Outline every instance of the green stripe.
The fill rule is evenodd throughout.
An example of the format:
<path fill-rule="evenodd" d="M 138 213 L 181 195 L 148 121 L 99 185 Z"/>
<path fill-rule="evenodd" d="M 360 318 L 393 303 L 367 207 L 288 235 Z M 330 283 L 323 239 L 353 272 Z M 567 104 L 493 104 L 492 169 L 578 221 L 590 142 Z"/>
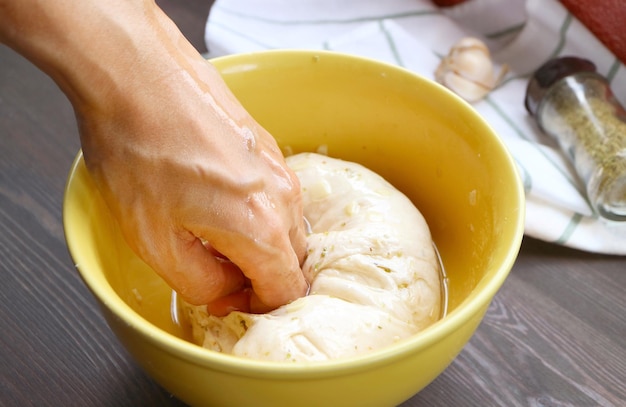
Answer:
<path fill-rule="evenodd" d="M 580 185 L 577 180 L 571 178 L 570 174 L 566 172 L 549 157 L 545 151 L 541 148 L 539 144 L 530 139 L 505 112 L 501 109 L 499 105 L 493 101 L 492 97 L 489 96 L 484 99 L 509 126 L 521 139 L 528 141 L 534 146 L 547 161 L 551 163 L 558 172 L 580 193 L 584 196 L 584 192 L 581 189 Z"/>
<path fill-rule="evenodd" d="M 527 193 L 532 189 L 532 177 L 531 177 L 529 172 L 523 164 L 518 160 L 514 158 L 515 161 L 521 173 L 520 175 L 522 179 L 524 191 Z"/>
<path fill-rule="evenodd" d="M 560 54 L 564 47 L 566 42 L 566 34 L 573 20 L 573 16 L 568 12 L 561 26 L 559 33 L 559 41 L 550 58 L 548 59 L 552 59 L 556 57 Z"/>
<path fill-rule="evenodd" d="M 440 15 L 441 13 L 438 9 L 430 10 L 422 10 L 409 12 L 395 13 L 378 16 L 368 16 L 352 18 L 342 19 L 305 20 L 281 20 L 256 16 L 219 6 L 218 8 L 221 12 L 242 18 L 257 21 L 279 25 L 300 25 L 304 24 L 313 25 L 342 24 L 375 21 L 380 21 L 386 19 L 399 19 L 422 16 Z"/>
<path fill-rule="evenodd" d="M 569 223 L 565 228 L 560 237 L 553 242 L 557 244 L 564 245 L 568 241 L 575 231 L 577 227 L 583 219 L 583 214 L 575 213 L 570 219 Z"/>
<path fill-rule="evenodd" d="M 615 58 L 613 63 L 610 68 L 606 76 L 607 80 L 611 83 L 622 65 L 619 59 Z"/>
<path fill-rule="evenodd" d="M 525 24 L 526 23 L 520 23 L 495 32 L 485 34 L 485 37 L 489 39 L 496 39 L 512 34 L 516 32 L 521 31 Z"/>
<path fill-rule="evenodd" d="M 528 137 L 506 113 L 502 110 L 498 104 L 494 102 L 492 98 L 489 95 L 485 100 L 496 112 L 511 128 L 518 136 L 520 138 L 530 142 L 548 162 L 550 162 L 557 171 L 562 174 L 565 179 L 574 187 L 585 200 L 588 206 L 593 212 L 593 208 L 588 200 L 586 193 L 582 188 L 578 180 L 571 178 L 570 174 L 562 169 L 558 164 L 554 162 L 540 146 Z M 559 40 L 549 59 L 551 59 L 558 55 L 562 50 L 566 41 L 566 34 L 573 20 L 572 15 L 568 13 L 560 27 L 559 34 Z M 521 79 L 520 77 L 508 79 L 507 82 L 514 79 Z M 522 76 L 530 76 L 530 74 Z"/>
<path fill-rule="evenodd" d="M 554 162 L 550 158 L 538 144 L 532 143 L 538 150 L 564 177 L 580 194 L 584 199 L 586 203 L 593 213 L 595 212 L 588 199 L 586 191 L 582 190 L 579 182 L 570 178 L 569 173 L 564 172 L 559 165 Z M 571 238 L 578 226 L 585 217 L 579 213 L 575 213 L 565 227 L 561 234 L 553 243 L 563 245 Z M 559 30 L 559 40 L 556 46 L 547 60 L 557 57 L 564 49 L 566 42 L 566 35 L 573 20 L 572 15 L 568 12 Z M 530 141 L 524 132 L 507 116 L 503 110 L 488 97 L 486 100 L 520 137 L 525 140 Z M 529 73 L 510 78 L 506 82 L 516 79 L 520 79 L 529 78 L 534 72 Z M 618 68 L 614 62 L 609 73 L 614 76 Z"/>
<path fill-rule="evenodd" d="M 559 40 L 555 48 L 551 53 L 549 57 L 543 62 L 545 62 L 556 57 L 560 54 L 564 47 L 566 43 L 566 35 L 568 30 L 571 25 L 573 18 L 571 14 L 567 13 L 563 21 L 559 30 Z M 499 86 L 502 86 L 514 80 L 519 79 L 527 79 L 531 77 L 534 73 L 534 71 L 516 75 L 512 75 L 503 81 Z"/>
<path fill-rule="evenodd" d="M 378 24 L 381 31 L 385 37 L 387 41 L 389 47 L 393 55 L 397 65 L 404 67 L 402 59 L 398 51 L 395 43 L 390 33 L 386 28 L 383 21 L 380 21 Z"/>
<path fill-rule="evenodd" d="M 436 50 L 432 50 L 433 54 L 441 60 L 442 60 L 449 55 L 447 54 L 443 54 Z"/>

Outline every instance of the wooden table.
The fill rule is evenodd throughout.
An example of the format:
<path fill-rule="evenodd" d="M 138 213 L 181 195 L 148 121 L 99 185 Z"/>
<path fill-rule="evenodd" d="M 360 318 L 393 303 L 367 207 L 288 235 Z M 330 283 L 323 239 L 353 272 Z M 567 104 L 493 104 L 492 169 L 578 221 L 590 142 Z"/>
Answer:
<path fill-rule="evenodd" d="M 66 249 L 61 220 L 62 196 L 66 176 L 79 146 L 75 121 L 70 105 L 54 84 L 31 64 L 5 47 L 0 47 L 0 319 L 0 406 L 179 406 L 183 404 L 157 385 L 136 365 L 109 330 L 88 290 L 79 278 Z M 517 262 L 474 337 L 448 369 L 430 385 L 402 406 L 409 406 L 626 406 L 626 258 L 585 253 L 526 238 Z M 175 20 L 198 49 L 203 51 L 202 32 L 209 3 L 202 0 L 164 1 L 159 2 Z"/>

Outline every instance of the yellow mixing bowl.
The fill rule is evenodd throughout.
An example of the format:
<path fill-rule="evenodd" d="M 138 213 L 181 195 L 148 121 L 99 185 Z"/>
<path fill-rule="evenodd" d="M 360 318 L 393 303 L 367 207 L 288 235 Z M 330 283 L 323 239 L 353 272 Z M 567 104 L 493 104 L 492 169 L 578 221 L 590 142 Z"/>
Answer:
<path fill-rule="evenodd" d="M 281 364 L 243 359 L 209 351 L 181 339 L 182 331 L 171 319 L 169 288 L 129 250 L 90 179 L 79 154 L 69 177 L 64 202 L 64 223 L 69 249 L 82 277 L 100 303 L 108 323 L 130 353 L 156 381 L 186 403 L 198 406 L 312 407 L 329 406 L 395 406 L 421 390 L 447 367 L 474 333 L 489 304 L 510 271 L 518 252 L 523 232 L 524 202 L 523 191 L 513 160 L 498 137 L 468 104 L 437 84 L 402 69 L 366 59 L 333 53 L 312 51 L 271 51 L 219 58 L 213 61 L 235 94 L 256 119 L 275 136 L 286 152 L 314 151 L 323 145 L 331 156 L 358 162 L 381 174 L 413 200 L 429 224 L 449 279 L 449 300 L 447 316 L 415 337 L 361 357 L 315 364 Z"/>

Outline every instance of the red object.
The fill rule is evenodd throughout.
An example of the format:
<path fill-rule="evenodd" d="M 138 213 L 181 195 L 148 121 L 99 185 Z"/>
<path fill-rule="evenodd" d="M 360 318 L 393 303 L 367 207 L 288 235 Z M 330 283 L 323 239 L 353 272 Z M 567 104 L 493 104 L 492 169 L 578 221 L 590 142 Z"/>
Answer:
<path fill-rule="evenodd" d="M 626 65 L 626 1 L 622 0 L 560 0 L 563 5 L 582 23 L 609 49 Z"/>
<path fill-rule="evenodd" d="M 583 24 L 618 58 L 626 65 L 626 0 L 559 0 L 568 10 L 572 14 Z M 470 0 L 432 0 L 435 5 L 442 7 L 451 7 Z"/>
<path fill-rule="evenodd" d="M 467 0 L 433 0 L 433 4 L 434 2 L 437 6 L 444 7 L 448 7 L 453 6 L 464 2 Z"/>

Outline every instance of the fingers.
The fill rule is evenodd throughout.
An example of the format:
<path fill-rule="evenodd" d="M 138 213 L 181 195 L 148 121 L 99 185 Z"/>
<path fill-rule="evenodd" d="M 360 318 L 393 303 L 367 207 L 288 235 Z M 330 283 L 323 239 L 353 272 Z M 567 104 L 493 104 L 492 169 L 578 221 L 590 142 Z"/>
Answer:
<path fill-rule="evenodd" d="M 275 269 L 290 263 L 286 262 L 267 263 L 253 270 L 255 277 L 251 279 L 252 286 L 258 300 L 253 307 L 256 309 L 268 308 L 272 309 L 290 302 L 305 295 L 308 290 L 308 283 L 304 277 L 299 266 L 295 254 L 288 270 L 279 270 Z M 280 284 L 275 283 L 280 280 Z"/>
<path fill-rule="evenodd" d="M 227 295 L 207 304 L 207 313 L 218 316 L 224 316 L 233 311 L 256 313 L 267 313 L 279 306 L 292 301 L 306 294 L 308 290 L 308 279 L 304 276 L 306 290 L 302 291 L 301 271 L 299 266 L 303 261 L 306 248 L 306 236 L 294 227 L 294 232 L 290 234 L 290 244 L 298 265 L 291 265 L 290 271 L 285 275 L 297 277 L 295 279 L 289 278 L 285 282 L 283 276 L 273 277 L 269 280 L 271 284 L 264 286 L 262 277 L 256 283 L 249 281 L 244 289 Z M 268 272 L 276 275 L 275 271 L 285 269 L 279 265 L 268 264 L 264 266 L 259 264 L 251 270 L 246 273 L 258 277 Z"/>
<path fill-rule="evenodd" d="M 308 286 L 307 280 L 303 274 L 300 265 L 304 258 L 306 250 L 306 239 L 302 217 L 299 222 L 286 233 L 279 227 L 273 229 L 265 225 L 261 236 L 257 235 L 257 240 L 243 240 L 236 244 L 228 244 L 224 250 L 239 249 L 226 253 L 230 259 L 237 263 L 246 277 L 250 279 L 254 294 L 251 298 L 250 308 L 252 312 L 265 312 L 269 310 L 288 303 L 307 294 Z"/>
<path fill-rule="evenodd" d="M 306 218 L 302 217 L 300 222 L 298 222 L 296 226 L 291 229 L 289 236 L 290 241 L 293 249 L 297 257 L 298 262 L 299 266 L 302 265 L 305 259 L 307 250 L 307 240 L 306 236 L 311 233 L 310 226 Z M 305 274 L 304 277 L 308 284 L 311 276 Z"/>
<path fill-rule="evenodd" d="M 155 225 L 148 222 L 128 222 L 124 224 L 127 230 L 127 241 L 133 243 L 136 252 L 186 301 L 195 305 L 209 304 L 209 312 L 219 316 L 236 309 L 241 311 L 259 313 L 269 311 L 305 295 L 308 289 L 308 283 L 300 268 L 306 253 L 305 221 L 301 215 L 292 227 L 286 227 L 288 217 L 268 211 L 254 221 L 242 222 L 247 226 L 235 227 L 236 221 L 231 221 L 230 226 L 239 232 L 228 231 L 223 229 L 174 233 L 164 233 L 173 229 L 163 224 Z M 251 285 L 252 290 L 240 292 Z M 136 215 L 125 219 L 138 219 Z M 135 234 L 139 229 L 144 232 Z"/>
<path fill-rule="evenodd" d="M 303 212 L 299 181 L 296 175 L 284 162 L 281 155 L 281 160 L 276 160 L 272 164 L 279 179 L 284 182 L 278 181 L 274 185 L 284 185 L 284 189 L 273 196 L 283 196 L 282 206 L 275 206 L 283 210 L 257 211 L 265 226 L 263 230 L 257 251 L 266 251 L 265 261 L 250 265 L 240 264 L 244 273 L 251 281 L 254 293 L 251 302 L 251 307 L 259 312 L 266 308 L 272 309 L 306 295 L 309 289 L 308 278 L 303 274 L 300 266 L 303 262 L 306 254 L 306 225 Z M 259 222 L 255 226 L 259 228 Z"/>
<path fill-rule="evenodd" d="M 218 299 L 207 304 L 207 312 L 212 315 L 219 316 L 225 316 L 234 311 L 251 312 L 251 298 L 253 294 L 252 290 L 249 288 L 244 288 L 244 289 L 225 296 Z"/>
<path fill-rule="evenodd" d="M 231 262 L 214 255 L 215 253 L 205 247 L 199 239 L 192 236 L 188 239 L 176 238 L 170 258 L 166 262 L 167 266 L 161 268 L 159 273 L 174 290 L 186 301 L 195 305 L 207 304 L 220 298 L 241 290 L 245 284 L 245 279 L 240 269 Z"/>
<path fill-rule="evenodd" d="M 249 301 L 249 312 L 258 314 L 263 313 L 267 313 L 273 310 L 274 308 L 267 305 L 260 300 L 258 296 L 255 292 L 251 290 Z"/>

